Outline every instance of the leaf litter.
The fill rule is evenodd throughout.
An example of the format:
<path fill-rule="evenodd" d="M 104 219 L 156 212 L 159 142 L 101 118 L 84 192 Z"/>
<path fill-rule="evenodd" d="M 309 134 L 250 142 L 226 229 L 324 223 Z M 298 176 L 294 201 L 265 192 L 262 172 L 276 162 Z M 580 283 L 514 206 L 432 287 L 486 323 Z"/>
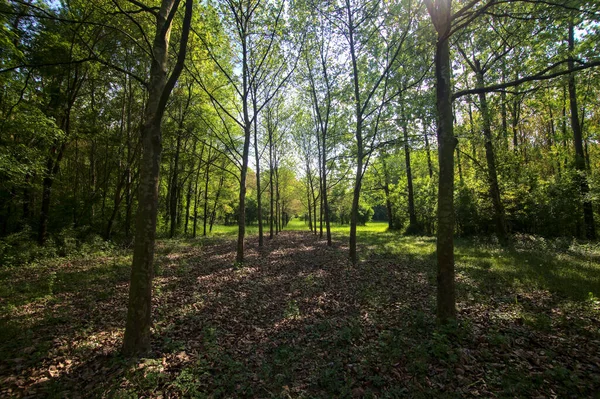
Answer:
<path fill-rule="evenodd" d="M 249 239 L 244 265 L 235 265 L 234 242 L 226 237 L 207 241 L 161 241 L 158 247 L 153 309 L 154 323 L 152 352 L 146 359 L 125 360 L 119 354 L 127 303 L 127 284 L 123 273 L 100 268 L 97 260 L 70 261 L 51 270 L 38 270 L 37 274 L 69 272 L 82 274 L 99 273 L 102 278 L 81 289 L 65 289 L 9 307 L 2 301 L 1 323 L 6 339 L 0 345 L 0 397 L 147 397 L 164 398 L 191 397 L 276 397 L 287 398 L 314 397 L 375 398 L 456 396 L 461 397 L 593 397 L 600 392 L 600 310 L 597 301 L 571 302 L 545 291 L 488 293 L 458 268 L 459 323 L 440 327 L 435 325 L 435 264 L 432 256 L 396 255 L 372 251 L 354 267 L 347 259 L 345 243 L 336 241 L 331 249 L 323 241 L 306 232 L 283 232 L 260 248 Z M 26 282 L 16 273 L 7 284 Z M 44 277 L 28 274 L 30 281 Z"/>

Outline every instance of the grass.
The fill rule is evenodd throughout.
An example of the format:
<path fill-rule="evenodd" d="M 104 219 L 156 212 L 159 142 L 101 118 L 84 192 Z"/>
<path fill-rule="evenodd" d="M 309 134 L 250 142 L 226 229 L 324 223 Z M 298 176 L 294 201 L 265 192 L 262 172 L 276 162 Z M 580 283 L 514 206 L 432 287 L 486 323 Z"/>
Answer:
<path fill-rule="evenodd" d="M 387 222 L 370 222 L 363 226 L 357 226 L 357 234 L 367 235 L 373 233 L 383 233 L 387 231 L 388 226 Z M 293 218 L 285 228 L 285 230 L 308 231 L 309 229 L 307 223 L 298 218 Z M 332 235 L 335 235 L 339 237 L 347 236 L 350 230 L 350 226 L 346 224 L 331 223 L 331 229 Z"/>
<path fill-rule="evenodd" d="M 237 236 L 238 232 L 238 225 L 214 225 L 212 231 L 209 235 L 220 236 Z M 253 235 L 258 234 L 258 225 L 250 225 L 246 227 L 246 235 L 250 236 Z"/>
<path fill-rule="evenodd" d="M 571 300 L 584 301 L 591 297 L 600 298 L 600 245 L 571 242 L 565 244 L 564 239 L 550 240 L 539 238 L 525 237 L 526 242 L 516 240 L 512 246 L 504 248 L 486 241 L 472 238 L 459 239 L 455 240 L 455 259 L 457 272 L 471 281 L 475 281 L 487 291 L 508 290 L 522 292 L 534 290 L 546 290 Z M 397 232 L 387 230 L 387 222 L 370 222 L 363 226 L 357 226 L 358 242 L 367 250 L 362 252 L 362 257 L 371 256 L 427 258 L 434 262 L 435 248 L 435 237 L 402 236 Z M 350 229 L 349 225 L 332 224 L 331 230 L 333 238 L 346 241 Z M 292 230 L 308 230 L 308 225 L 299 219 L 293 219 L 285 229 Z"/>
<path fill-rule="evenodd" d="M 30 386 L 29 394 L 40 397 L 62 397 L 85 386 L 91 396 L 118 397 L 272 397 L 277 398 L 418 397 L 482 397 L 591 396 L 600 389 L 597 352 L 600 339 L 600 249 L 599 245 L 522 237 L 505 249 L 483 239 L 456 239 L 456 271 L 459 323 L 443 327 L 435 326 L 435 240 L 431 237 L 407 237 L 387 230 L 387 223 L 369 223 L 358 228 L 360 264 L 354 267 L 347 260 L 348 226 L 333 225 L 334 248 L 328 248 L 309 234 L 285 233 L 289 231 L 309 231 L 302 220 L 292 219 L 278 239 L 268 241 L 264 249 L 256 248 L 256 225 L 248 229 L 247 262 L 242 266 L 233 264 L 237 226 L 215 226 L 212 236 L 158 241 L 156 264 L 153 356 L 131 364 L 118 356 L 118 348 L 121 341 L 131 254 L 115 248 L 109 253 L 54 259 L 17 268 L 0 268 L 0 355 L 7 365 L 0 365 L 0 396 L 15 396 L 20 386 Z"/>

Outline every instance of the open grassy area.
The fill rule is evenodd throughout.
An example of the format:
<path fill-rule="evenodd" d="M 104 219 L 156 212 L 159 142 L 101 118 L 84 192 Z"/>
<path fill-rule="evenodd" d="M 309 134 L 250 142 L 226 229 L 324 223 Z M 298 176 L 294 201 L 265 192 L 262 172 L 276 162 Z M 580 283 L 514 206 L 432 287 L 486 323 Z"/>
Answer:
<path fill-rule="evenodd" d="M 283 232 L 258 249 L 255 235 L 250 234 L 245 265 L 235 265 L 235 230 L 217 229 L 211 238 L 160 240 L 157 250 L 154 308 L 153 354 L 147 358 L 129 362 L 119 355 L 126 310 L 130 257 L 129 251 L 116 249 L 91 255 L 52 259 L 21 267 L 0 269 L 0 396 L 65 397 L 333 398 L 462 397 L 595 397 L 600 391 L 600 252 L 599 245 L 521 237 L 510 248 L 501 248 L 487 240 L 457 239 L 456 259 L 459 323 L 441 328 L 435 325 L 435 240 L 430 237 L 406 237 L 387 231 L 385 223 L 371 223 L 359 229 L 360 264 L 353 266 L 347 260 L 347 226 L 335 226 L 333 248 L 310 233 L 302 221 L 293 219 Z"/>

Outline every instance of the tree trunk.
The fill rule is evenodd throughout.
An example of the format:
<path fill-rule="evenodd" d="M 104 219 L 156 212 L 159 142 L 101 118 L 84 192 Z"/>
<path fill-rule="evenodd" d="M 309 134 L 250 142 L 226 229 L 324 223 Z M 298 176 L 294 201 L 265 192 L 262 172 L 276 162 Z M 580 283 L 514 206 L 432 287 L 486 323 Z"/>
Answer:
<path fill-rule="evenodd" d="M 349 40 L 350 52 L 352 63 L 352 74 L 354 94 L 356 126 L 355 135 L 357 147 L 357 161 L 352 204 L 350 226 L 349 249 L 349 256 L 352 263 L 357 264 L 357 233 L 358 211 L 362 179 L 364 155 L 363 152 L 363 136 L 362 127 L 363 123 L 362 106 L 360 95 L 360 87 L 357 60 L 354 41 L 354 24 L 352 19 L 353 15 L 350 8 L 350 2 L 346 0 L 346 10 L 348 18 Z"/>
<path fill-rule="evenodd" d="M 308 219 L 309 229 L 312 233 L 313 230 L 312 219 L 312 211 L 311 204 L 310 191 L 309 184 L 307 184 L 307 192 L 306 190 L 307 197 Z"/>
<path fill-rule="evenodd" d="M 205 146 L 203 145 L 201 149 L 196 174 L 194 190 L 194 204 L 193 208 L 194 218 L 192 230 L 192 237 L 196 239 L 197 233 L 198 211 L 198 202 L 199 194 L 198 189 L 203 156 Z"/>
<path fill-rule="evenodd" d="M 273 180 L 274 172 L 274 153 L 273 149 L 274 145 L 273 140 L 273 131 L 270 123 L 268 123 L 269 157 L 269 179 L 270 205 L 269 238 L 273 240 L 274 234 L 274 178 Z"/>
<path fill-rule="evenodd" d="M 179 181 L 178 177 L 179 167 L 179 160 L 181 148 L 181 132 L 178 130 L 176 140 L 176 150 L 174 155 L 173 164 L 173 170 L 171 182 L 170 187 L 170 203 L 169 207 L 170 215 L 170 230 L 169 237 L 172 238 L 174 237 L 176 233 L 177 222 L 179 191 L 178 193 Z"/>
<path fill-rule="evenodd" d="M 327 246 L 331 247 L 332 245 L 331 227 L 329 206 L 327 188 L 327 180 L 326 157 L 325 146 L 323 146 L 323 152 L 322 165 L 323 174 L 322 179 L 323 185 L 323 189 L 321 194 L 323 199 L 324 211 L 324 215 L 326 227 L 326 232 Z M 325 133 L 323 133 L 323 141 L 325 141 Z"/>
<path fill-rule="evenodd" d="M 460 183 L 464 183 L 462 168 L 461 162 L 460 151 L 457 144 L 456 149 L 456 161 L 458 169 Z"/>
<path fill-rule="evenodd" d="M 130 160 L 126 172 L 126 185 L 125 189 L 126 203 L 125 228 L 125 235 L 128 240 L 131 236 L 131 224 L 133 204 L 133 197 L 132 182 L 133 184 L 132 173 L 133 157 L 131 145 L 132 131 L 132 112 L 133 94 L 131 78 L 127 75 L 128 95 L 127 120 L 126 126 L 127 136 L 127 159 Z"/>
<path fill-rule="evenodd" d="M 190 177 L 188 182 L 188 186 L 186 192 L 186 211 L 185 215 L 184 232 L 187 237 L 188 234 L 188 229 L 190 216 L 191 200 L 193 189 L 192 190 L 193 182 L 190 175 Z M 193 170 L 193 166 L 192 164 L 192 168 Z"/>
<path fill-rule="evenodd" d="M 433 170 L 431 158 L 430 144 L 429 142 L 427 130 L 427 126 L 424 121 L 423 124 L 423 131 L 425 142 L 427 160 L 429 177 L 431 180 L 433 176 Z"/>
<path fill-rule="evenodd" d="M 321 194 L 320 196 L 319 209 L 319 236 L 322 240 L 323 236 L 323 212 L 324 214 L 323 198 Z M 322 180 L 320 180 L 320 193 L 322 193 Z"/>
<path fill-rule="evenodd" d="M 402 106 L 401 114 L 402 120 L 402 126 L 404 142 L 405 162 L 406 169 L 408 198 L 409 221 L 409 225 L 407 229 L 407 234 L 414 234 L 418 232 L 419 228 L 415 210 L 413 181 L 410 157 L 410 150 L 407 123 L 404 114 L 404 107 Z"/>
<path fill-rule="evenodd" d="M 437 318 L 440 323 L 445 323 L 456 318 L 454 255 L 453 237 L 454 233 L 454 151 L 457 141 L 454 136 L 453 129 L 451 91 L 451 75 L 449 41 L 449 34 L 451 27 L 451 0 L 426 0 L 426 5 L 438 35 L 436 44 L 435 63 L 436 89 L 436 107 L 438 118 L 437 132 L 439 147 L 438 151 L 439 167 L 438 207 L 437 214 L 438 221 L 437 236 Z"/>
<path fill-rule="evenodd" d="M 586 238 L 594 240 L 596 236 L 595 231 L 593 210 L 592 201 L 588 198 L 589 188 L 587 180 L 587 174 L 585 157 L 583 143 L 582 131 L 578 113 L 576 86 L 574 73 L 570 73 L 568 80 L 569 99 L 571 115 L 571 124 L 573 133 L 575 152 L 575 167 L 577 171 L 577 177 L 583 209 L 583 214 L 585 234 Z M 574 28 L 572 20 L 569 25 L 568 42 L 569 54 L 572 55 L 574 48 Z M 570 56 L 568 64 L 570 70 L 574 69 L 574 62 Z"/>
<path fill-rule="evenodd" d="M 386 198 L 386 207 L 388 219 L 388 230 L 393 230 L 394 228 L 394 224 L 393 220 L 394 218 L 391 200 L 390 199 L 390 195 L 389 184 L 386 182 L 384 185 L 384 190 Z"/>
<path fill-rule="evenodd" d="M 392 203 L 390 197 L 390 179 L 388 167 L 385 160 L 385 157 L 383 157 L 382 160 L 384 179 L 383 189 L 385 194 L 386 202 L 386 206 L 388 221 L 388 230 L 392 230 L 395 228 L 394 221 L 394 217 Z"/>
<path fill-rule="evenodd" d="M 25 184 L 23 190 L 23 205 L 22 209 L 23 213 L 23 220 L 29 223 L 31 203 L 31 176 L 28 172 L 25 176 Z"/>
<path fill-rule="evenodd" d="M 252 104 L 253 108 L 253 116 L 254 120 L 253 124 L 254 130 L 254 145 L 255 159 L 256 175 L 257 197 L 257 207 L 259 238 L 259 247 L 262 247 L 264 242 L 263 234 L 263 230 L 262 197 L 260 175 L 260 158 L 259 154 L 258 131 L 258 118 L 257 93 L 257 89 L 255 85 L 253 88 Z"/>
<path fill-rule="evenodd" d="M 242 263 L 244 259 L 244 247 L 245 229 L 246 225 L 245 216 L 246 184 L 248 166 L 249 150 L 251 135 L 251 122 L 249 116 L 248 102 L 249 90 L 249 84 L 248 51 L 247 47 L 248 33 L 242 29 L 240 33 L 242 40 L 242 84 L 243 96 L 242 100 L 244 131 L 244 140 L 240 181 L 238 224 L 238 236 L 236 254 L 236 262 Z"/>
<path fill-rule="evenodd" d="M 213 225 L 215 221 L 216 215 L 216 211 L 221 192 L 224 181 L 224 177 L 225 176 L 221 175 L 214 202 L 210 220 L 209 225 L 209 232 L 212 232 Z"/>
<path fill-rule="evenodd" d="M 109 217 L 105 234 L 105 240 L 110 240 L 112 233 L 112 229 L 114 221 L 118 212 L 119 206 L 123 198 L 122 190 L 125 176 L 124 175 L 123 179 L 119 179 L 118 183 L 115 189 L 114 204 L 113 209 Z"/>
<path fill-rule="evenodd" d="M 205 177 L 204 202 L 203 217 L 203 236 L 207 235 L 208 210 L 208 194 L 210 174 L 210 151 L 209 152 L 209 156 L 208 160 L 206 164 Z"/>
<path fill-rule="evenodd" d="M 280 231 L 280 222 L 279 224 L 280 216 L 280 198 L 279 181 L 279 177 L 278 168 L 276 164 L 275 175 L 275 193 L 276 197 L 275 202 L 275 234 L 277 235 Z"/>
<path fill-rule="evenodd" d="M 501 199 L 497 173 L 495 157 L 488 104 L 487 103 L 486 93 L 483 92 L 479 94 L 479 104 L 482 117 L 483 131 L 485 142 L 485 148 L 488 171 L 489 192 L 494 210 L 494 217 L 496 229 L 496 234 L 501 245 L 506 245 L 508 241 L 506 226 L 504 208 Z M 477 83 L 478 88 L 484 87 L 484 77 L 479 64 L 478 60 L 475 60 Z"/>
<path fill-rule="evenodd" d="M 141 139 L 143 151 L 140 167 L 140 179 L 138 199 L 139 203 L 136 219 L 136 230 L 129 293 L 128 312 L 122 351 L 126 356 L 135 356 L 149 351 L 151 342 L 150 336 L 152 301 L 152 283 L 154 272 L 154 254 L 157 214 L 158 210 L 158 191 L 161 153 L 162 149 L 161 124 L 168 98 L 183 68 L 191 20 L 193 0 L 186 0 L 185 14 L 183 22 L 180 46 L 177 62 L 167 81 L 167 75 L 169 52 L 169 41 L 172 22 L 176 9 L 179 4 L 179 0 L 162 0 L 160 9 L 156 17 L 156 31 L 152 51 L 153 56 L 150 73 L 150 80 L 147 86 L 148 92 L 148 100 L 145 111 L 144 120 L 141 130 Z"/>
<path fill-rule="evenodd" d="M 45 245 L 47 238 L 48 224 L 48 220 L 51 198 L 51 192 L 54 180 L 59 171 L 60 165 L 66 146 L 66 142 L 63 142 L 59 148 L 54 147 L 52 153 L 57 152 L 55 160 L 51 154 L 47 161 L 46 174 L 43 179 L 41 208 L 39 229 L 38 232 L 38 241 L 39 245 Z M 68 134 L 68 122 L 66 122 L 67 126 L 66 134 Z"/>
<path fill-rule="evenodd" d="M 520 102 L 517 96 L 515 96 L 512 106 L 512 123 L 513 145 L 513 152 L 516 154 L 518 150 L 518 124 L 520 117 Z"/>

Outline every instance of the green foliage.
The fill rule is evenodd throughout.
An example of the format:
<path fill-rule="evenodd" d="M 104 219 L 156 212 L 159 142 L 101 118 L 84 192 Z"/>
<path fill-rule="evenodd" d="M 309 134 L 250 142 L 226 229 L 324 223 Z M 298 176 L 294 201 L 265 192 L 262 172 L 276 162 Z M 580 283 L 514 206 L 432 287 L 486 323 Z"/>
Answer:
<path fill-rule="evenodd" d="M 77 229 L 69 228 L 61 230 L 58 234 L 54 235 L 45 246 L 38 246 L 34 239 L 35 235 L 29 227 L 25 226 L 20 232 L 14 233 L 0 239 L 0 265 L 6 267 L 13 267 L 20 266 L 41 261 L 48 261 L 58 257 L 81 256 L 87 256 L 105 253 L 109 253 L 114 250 L 115 246 L 111 243 L 92 233 L 86 228 Z"/>
<path fill-rule="evenodd" d="M 370 222 L 373 216 L 374 212 L 373 208 L 363 203 L 361 203 L 358 208 L 358 212 L 357 223 L 362 226 L 366 225 L 366 223 Z"/>
<path fill-rule="evenodd" d="M 478 216 L 478 211 L 477 204 L 474 192 L 464 184 L 459 184 L 455 196 L 455 209 L 457 229 L 460 235 L 474 235 L 481 231 L 480 220 Z"/>

